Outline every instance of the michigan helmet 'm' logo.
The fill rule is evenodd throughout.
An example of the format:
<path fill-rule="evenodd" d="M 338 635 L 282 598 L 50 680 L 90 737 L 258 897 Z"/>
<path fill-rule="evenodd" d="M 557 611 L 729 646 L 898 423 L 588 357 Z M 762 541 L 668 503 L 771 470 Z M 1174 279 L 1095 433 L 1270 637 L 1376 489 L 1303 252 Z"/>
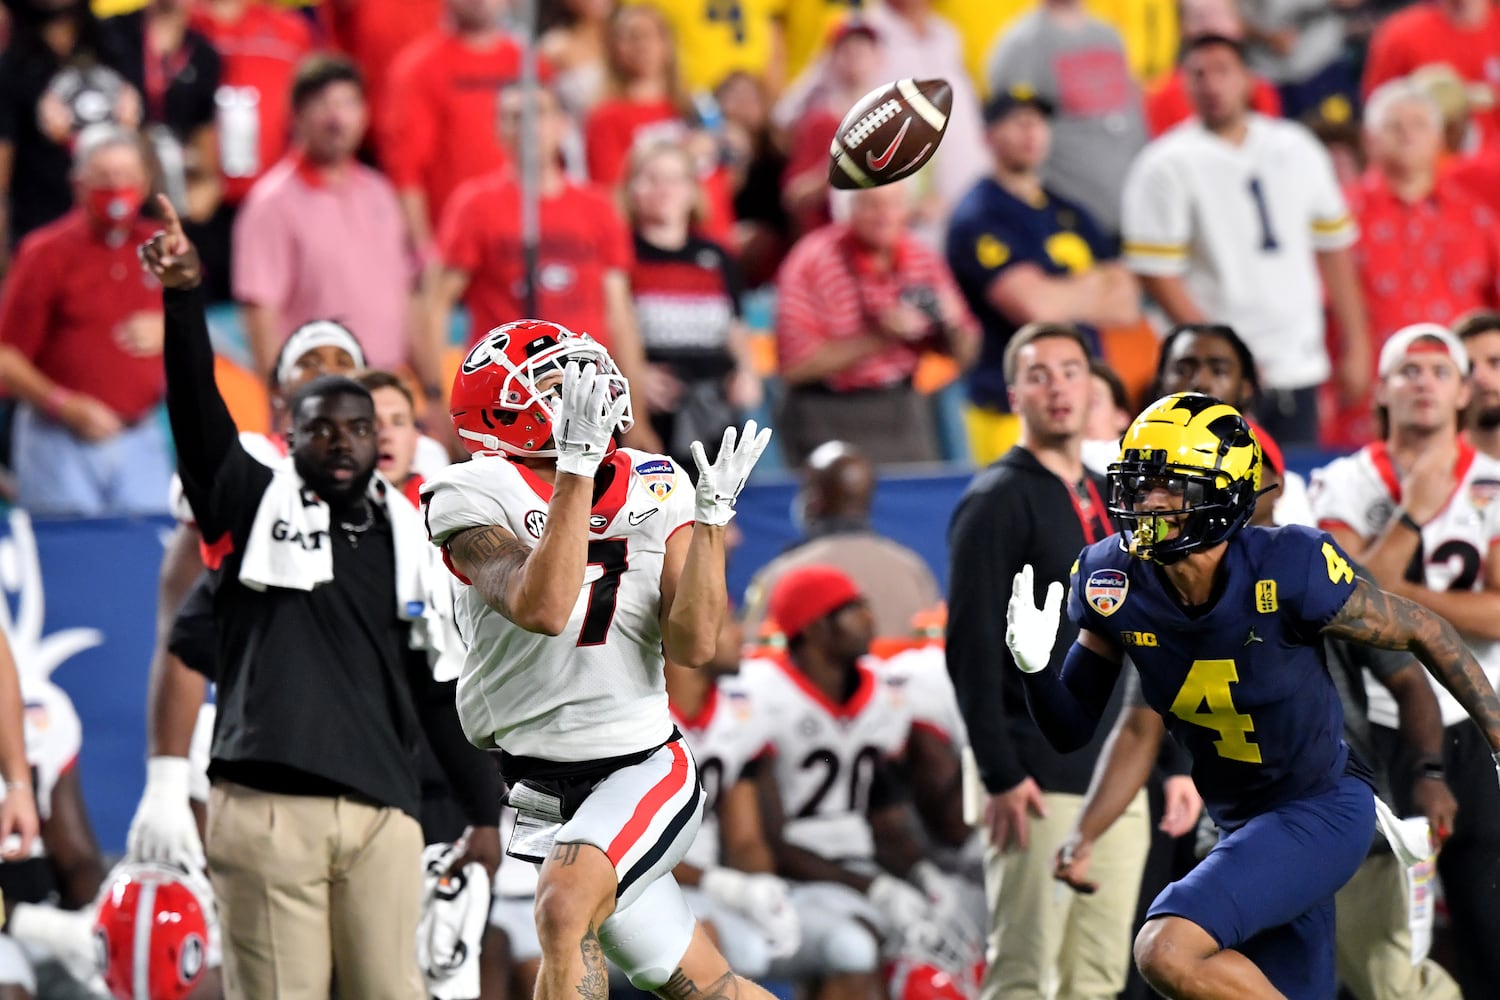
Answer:
<path fill-rule="evenodd" d="M 1122 443 L 1122 461 L 1160 462 L 1168 467 L 1197 470 L 1220 479 L 1221 484 L 1248 480 L 1256 490 L 1260 483 L 1261 449 L 1247 423 L 1236 409 L 1212 397 L 1195 393 L 1178 393 L 1159 400 L 1142 413 L 1129 428 Z"/>
<path fill-rule="evenodd" d="M 1124 603 L 1128 590 L 1128 578 L 1124 572 L 1114 569 L 1100 569 L 1092 572 L 1085 583 L 1084 596 L 1088 604 L 1103 617 L 1110 617 Z"/>

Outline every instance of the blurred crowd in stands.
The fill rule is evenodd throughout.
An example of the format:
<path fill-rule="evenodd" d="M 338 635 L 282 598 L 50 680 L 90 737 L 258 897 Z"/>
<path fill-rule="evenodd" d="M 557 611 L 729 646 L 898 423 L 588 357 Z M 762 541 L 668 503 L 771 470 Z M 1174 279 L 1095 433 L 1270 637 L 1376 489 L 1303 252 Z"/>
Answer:
<path fill-rule="evenodd" d="M 163 511 L 171 456 L 163 420 L 159 298 L 132 260 L 157 190 L 170 196 L 205 255 L 221 349 L 220 378 L 246 431 L 271 424 L 267 385 L 284 339 L 307 321 L 335 320 L 356 334 L 371 366 L 403 374 L 429 435 L 448 436 L 444 397 L 463 347 L 492 327 L 532 311 L 606 342 L 633 383 L 640 420 L 630 443 L 678 455 L 746 413 L 770 418 L 789 466 L 832 438 L 860 444 L 878 463 L 992 461 L 1016 438 L 1000 360 L 1013 330 L 1033 320 L 1080 323 L 1134 405 L 1147 386 L 1161 332 L 1178 322 L 1227 322 L 1246 339 L 1261 374 L 1265 428 L 1285 444 L 1347 449 L 1371 440 L 1374 361 L 1389 334 L 1417 320 L 1444 323 L 1498 304 L 1500 237 L 1492 217 L 1500 190 L 1500 20 L 1488 0 L 1432 0 L 1410 5 L 1312 0 L 890 0 L 852 4 L 844 0 L 540 0 L 535 51 L 541 86 L 530 102 L 519 85 L 526 34 L 511 0 L 7 0 L 0 73 L 1 379 L 12 402 L 7 491 L 38 514 L 99 515 Z M 951 81 L 954 111 L 938 156 L 914 178 L 883 191 L 831 192 L 825 154 L 843 112 L 874 85 L 904 76 Z M 536 153 L 538 221 L 529 290 L 520 165 Z M 79 142 L 95 126 L 136 141 Z"/>

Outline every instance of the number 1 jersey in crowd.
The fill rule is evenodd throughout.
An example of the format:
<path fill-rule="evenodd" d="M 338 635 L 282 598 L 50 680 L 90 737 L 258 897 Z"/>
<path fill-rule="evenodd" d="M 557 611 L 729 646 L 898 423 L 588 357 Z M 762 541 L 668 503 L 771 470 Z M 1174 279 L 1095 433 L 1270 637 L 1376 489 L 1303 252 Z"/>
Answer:
<path fill-rule="evenodd" d="M 667 540 L 694 520 L 693 484 L 669 458 L 629 449 L 618 449 L 602 464 L 597 481 L 609 480 L 590 511 L 587 570 L 568 624 L 558 637 L 525 631 L 488 606 L 473 586 L 461 586 L 455 609 L 456 624 L 470 647 L 458 683 L 458 712 L 467 737 L 479 747 L 501 747 L 511 754 L 557 761 L 584 761 L 616 756 L 661 745 L 672 733 L 663 669 L 660 586 Z M 498 525 L 529 547 L 536 547 L 547 520 L 552 487 L 526 467 L 501 455 L 482 454 L 427 481 L 423 493 L 429 535 L 445 549 L 450 538 L 467 528 Z"/>
<path fill-rule="evenodd" d="M 1328 535 L 1304 527 L 1248 528 L 1231 537 L 1224 552 L 1220 579 L 1208 603 L 1189 609 L 1180 604 L 1161 567 L 1123 552 L 1116 536 L 1084 548 L 1072 578 L 1068 612 L 1074 623 L 1123 647 L 1136 665 L 1144 698 L 1193 757 L 1192 777 L 1216 823 L 1233 830 L 1252 817 L 1291 800 L 1329 790 L 1348 768 L 1367 778 L 1363 763 L 1352 761 L 1342 737 L 1342 707 L 1326 666 L 1321 630 L 1343 606 L 1355 588 L 1355 574 L 1347 558 Z"/>

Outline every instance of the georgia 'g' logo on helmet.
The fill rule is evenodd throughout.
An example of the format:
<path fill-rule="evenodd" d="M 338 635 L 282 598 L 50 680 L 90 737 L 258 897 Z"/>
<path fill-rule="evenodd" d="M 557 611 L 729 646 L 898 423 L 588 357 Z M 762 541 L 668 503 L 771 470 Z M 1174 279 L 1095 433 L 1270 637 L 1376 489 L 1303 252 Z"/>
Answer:
<path fill-rule="evenodd" d="M 503 362 L 506 350 L 510 342 L 510 335 L 502 328 L 493 331 L 475 344 L 463 360 L 461 370 L 463 374 L 472 375 L 487 366 Z"/>
<path fill-rule="evenodd" d="M 1179 393 L 1159 399 L 1138 416 L 1123 437 L 1119 459 L 1109 467 L 1110 514 L 1122 524 L 1122 544 L 1136 557 L 1167 564 L 1225 541 L 1248 521 L 1260 489 L 1261 449 L 1246 419 L 1233 407 L 1213 397 L 1196 393 Z M 1178 505 L 1147 510 L 1143 506 L 1152 494 L 1163 490 Z"/>
<path fill-rule="evenodd" d="M 628 383 L 604 347 L 586 334 L 579 334 L 557 324 L 540 320 L 522 320 L 493 329 L 476 343 L 460 365 L 452 387 L 450 412 L 457 434 L 471 452 L 492 452 L 539 457 L 557 454 L 551 442 L 563 367 L 571 362 L 593 365 L 612 382 L 613 400 L 629 393 Z M 628 405 L 615 430 L 625 434 L 633 425 L 633 415 Z"/>

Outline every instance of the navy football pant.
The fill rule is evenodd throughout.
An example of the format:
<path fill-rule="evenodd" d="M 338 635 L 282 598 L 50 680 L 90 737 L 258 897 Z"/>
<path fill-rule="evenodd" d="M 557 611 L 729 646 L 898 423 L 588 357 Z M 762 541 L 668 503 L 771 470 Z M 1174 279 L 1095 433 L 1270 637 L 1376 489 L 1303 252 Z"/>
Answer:
<path fill-rule="evenodd" d="M 1327 1000 L 1335 995 L 1334 895 L 1362 864 L 1374 836 L 1374 797 L 1369 784 L 1345 774 L 1331 791 L 1294 801 L 1260 815 L 1224 836 L 1195 870 L 1166 888 L 1151 907 L 1147 917 L 1179 916 L 1208 931 L 1223 948 L 1234 949 L 1248 957 L 1289 1000 Z"/>

